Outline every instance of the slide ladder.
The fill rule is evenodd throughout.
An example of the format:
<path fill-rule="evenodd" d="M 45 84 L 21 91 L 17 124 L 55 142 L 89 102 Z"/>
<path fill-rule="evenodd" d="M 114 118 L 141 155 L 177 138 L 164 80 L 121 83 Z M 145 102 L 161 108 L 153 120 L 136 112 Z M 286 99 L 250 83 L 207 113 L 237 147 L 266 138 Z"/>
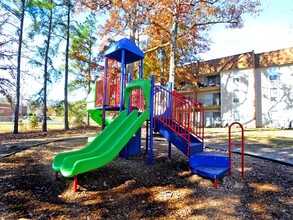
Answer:
<path fill-rule="evenodd" d="M 176 91 L 169 91 L 163 87 L 157 85 L 155 89 L 154 106 L 154 130 L 158 132 L 183 153 L 189 157 L 189 161 L 190 169 L 195 173 L 204 177 L 214 180 L 214 184 L 216 189 L 218 180 L 229 171 L 229 157 L 224 155 L 210 152 L 204 152 L 203 148 L 204 144 L 204 109 L 202 105 Z"/>

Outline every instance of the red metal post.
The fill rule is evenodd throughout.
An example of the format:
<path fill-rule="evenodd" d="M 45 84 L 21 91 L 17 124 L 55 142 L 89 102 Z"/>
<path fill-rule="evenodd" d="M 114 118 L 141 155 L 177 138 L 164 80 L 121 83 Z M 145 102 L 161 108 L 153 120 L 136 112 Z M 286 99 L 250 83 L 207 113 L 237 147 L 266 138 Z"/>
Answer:
<path fill-rule="evenodd" d="M 214 188 L 217 189 L 217 185 L 218 181 L 217 179 L 214 179 Z"/>
<path fill-rule="evenodd" d="M 228 147 L 229 157 L 230 168 L 229 172 L 230 176 L 232 175 L 232 157 L 231 142 L 231 126 L 233 125 L 230 125 L 229 128 L 229 140 L 228 145 L 229 149 Z"/>
<path fill-rule="evenodd" d="M 203 106 L 200 106 L 200 110 L 202 118 L 201 121 L 201 125 L 200 125 L 202 129 L 201 135 L 202 141 L 203 144 L 204 142 L 204 118 L 205 120 L 204 110 Z"/>
<path fill-rule="evenodd" d="M 191 122 L 190 117 L 191 111 L 190 110 L 190 106 L 188 103 L 188 117 L 187 115 L 188 119 L 188 125 L 187 123 L 188 129 L 188 157 L 190 157 L 190 135 L 191 131 L 190 126 L 191 123 L 189 122 Z"/>
<path fill-rule="evenodd" d="M 78 192 L 77 191 L 78 181 L 77 176 L 74 176 L 74 193 Z"/>
<path fill-rule="evenodd" d="M 242 179 L 244 179 L 244 130 L 242 126 Z"/>
<path fill-rule="evenodd" d="M 236 124 L 240 126 L 241 130 L 241 155 L 242 153 L 241 158 L 242 174 L 242 179 L 244 179 L 244 130 L 243 125 L 238 122 L 233 122 L 229 127 L 229 142 L 228 146 L 230 165 L 230 177 L 232 174 L 232 149 L 231 132 L 231 127 Z"/>

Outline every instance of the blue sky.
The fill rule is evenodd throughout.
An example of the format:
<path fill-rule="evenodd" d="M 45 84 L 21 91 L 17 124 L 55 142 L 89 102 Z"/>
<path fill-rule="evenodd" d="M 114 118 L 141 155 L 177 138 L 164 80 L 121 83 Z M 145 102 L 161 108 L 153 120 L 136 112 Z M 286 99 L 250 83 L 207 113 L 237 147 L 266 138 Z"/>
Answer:
<path fill-rule="evenodd" d="M 293 47 L 293 0 L 261 0 L 263 10 L 258 17 L 248 16 L 244 16 L 244 27 L 241 29 L 227 29 L 222 25 L 214 26 L 210 33 L 210 37 L 213 42 L 211 46 L 211 50 L 201 56 L 204 60 L 208 60 L 245 52 L 249 52 L 253 50 L 257 53 L 281 49 L 284 48 Z"/>

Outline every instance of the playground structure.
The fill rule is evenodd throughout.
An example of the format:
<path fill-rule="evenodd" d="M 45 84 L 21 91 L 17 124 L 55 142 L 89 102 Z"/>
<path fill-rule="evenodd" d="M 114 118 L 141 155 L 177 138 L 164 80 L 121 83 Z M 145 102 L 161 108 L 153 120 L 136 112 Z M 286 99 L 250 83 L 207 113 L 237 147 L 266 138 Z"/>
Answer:
<path fill-rule="evenodd" d="M 79 150 L 57 154 L 53 160 L 52 167 L 57 175 L 59 171 L 64 177 L 74 177 L 74 191 L 77 191 L 77 175 L 86 172 L 97 169 L 109 163 L 118 155 L 127 159 L 132 155 L 136 154 L 141 152 L 141 139 L 142 125 L 146 122 L 146 151 L 149 155 L 149 164 L 153 164 L 153 132 L 158 132 L 169 141 L 169 157 L 171 157 L 171 143 L 175 146 L 184 154 L 189 158 L 189 164 L 191 171 L 201 176 L 214 180 L 214 186 L 217 187 L 218 179 L 228 173 L 231 167 L 231 146 L 229 156 L 208 152 L 204 152 L 204 109 L 202 105 L 176 91 L 171 91 L 161 86 L 154 86 L 154 76 L 149 79 L 143 79 L 143 62 L 144 54 L 134 43 L 127 39 L 123 38 L 111 46 L 105 53 L 105 71 L 103 76 L 96 81 L 96 85 L 90 93 L 87 99 L 87 106 L 88 112 L 93 120 L 102 126 L 102 132 L 96 137 L 85 147 Z M 126 74 L 127 65 L 138 62 L 139 71 L 137 72 L 138 78 L 134 79 L 134 75 Z M 119 112 L 118 116 L 113 120 L 108 116 L 110 111 L 114 111 Z M 229 140 L 229 146 L 233 144 Z"/>

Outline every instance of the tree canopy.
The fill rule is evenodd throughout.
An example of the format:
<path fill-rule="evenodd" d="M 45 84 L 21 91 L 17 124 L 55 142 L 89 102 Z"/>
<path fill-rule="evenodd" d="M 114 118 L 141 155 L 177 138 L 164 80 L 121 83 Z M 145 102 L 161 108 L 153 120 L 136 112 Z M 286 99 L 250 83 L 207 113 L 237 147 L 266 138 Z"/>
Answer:
<path fill-rule="evenodd" d="M 158 71 L 158 55 L 163 48 L 166 54 L 165 59 L 169 59 L 169 63 L 165 62 L 169 70 L 169 82 L 175 83 L 176 66 L 200 60 L 199 53 L 207 51 L 210 43 L 208 35 L 208 32 L 213 25 L 220 24 L 225 24 L 229 28 L 241 28 L 243 25 L 243 15 L 248 14 L 255 14 L 259 12 L 260 4 L 259 0 L 188 0 L 123 0 L 110 1 L 84 0 L 75 0 L 81 5 L 92 10 L 102 11 L 107 13 L 109 17 L 102 28 L 104 38 L 109 42 L 121 35 L 127 36 L 141 46 L 147 55 L 148 69 L 153 65 L 153 70 Z"/>
<path fill-rule="evenodd" d="M 23 44 L 26 51 L 19 56 L 28 58 L 33 68 L 28 72 L 39 79 L 43 78 L 43 86 L 40 92 L 44 106 L 44 115 L 46 115 L 46 96 L 47 84 L 53 80 L 52 76 L 60 74 L 66 69 L 64 75 L 70 80 L 69 85 L 73 88 L 85 88 L 89 92 L 93 78 L 92 74 L 98 74 L 97 69 L 99 65 L 101 55 L 110 44 L 124 37 L 128 37 L 140 47 L 145 53 L 145 75 L 155 74 L 156 80 L 174 85 L 178 84 L 182 79 L 178 80 L 178 69 L 182 69 L 186 64 L 201 61 L 199 54 L 208 50 L 210 44 L 209 31 L 213 25 L 226 24 L 226 28 L 242 28 L 244 21 L 244 14 L 255 15 L 260 12 L 260 0 L 254 0 L 130 0 L 68 0 L 64 1 L 58 0 L 22 0 L 21 2 L 25 7 L 24 13 L 20 13 L 21 4 L 16 0 L 9 0 L 1 3 L 0 32 L 0 61 L 1 59 L 0 70 L 5 71 L 6 75 L 0 75 L 0 93 L 8 98 L 15 97 L 13 86 L 19 87 L 16 82 L 17 62 L 17 49 L 11 50 L 11 45 Z M 23 29 L 25 39 L 20 39 L 21 15 L 28 21 Z M 74 15 L 74 20 L 70 19 L 70 10 Z M 64 63 L 59 61 L 64 61 L 66 53 L 67 57 Z M 55 62 L 57 56 L 59 62 Z"/>

